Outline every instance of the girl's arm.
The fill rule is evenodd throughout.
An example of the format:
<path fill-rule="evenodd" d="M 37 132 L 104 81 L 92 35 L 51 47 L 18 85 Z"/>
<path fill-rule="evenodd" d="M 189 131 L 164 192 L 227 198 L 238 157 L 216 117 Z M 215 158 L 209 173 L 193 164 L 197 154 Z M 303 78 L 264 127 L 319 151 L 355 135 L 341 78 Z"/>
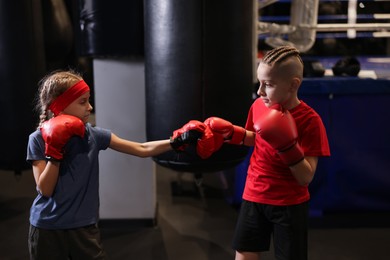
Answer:
<path fill-rule="evenodd" d="M 56 162 L 50 161 L 47 162 L 43 160 L 36 160 L 38 161 L 33 161 L 32 166 L 34 178 L 38 189 L 41 194 L 46 197 L 51 197 L 54 191 L 58 179 L 60 162 Z"/>
<path fill-rule="evenodd" d="M 114 150 L 124 153 L 140 157 L 152 157 L 168 151 L 172 150 L 169 139 L 156 141 L 152 141 L 143 143 L 135 142 L 123 139 L 119 137 L 114 134 L 111 134 L 111 141 L 109 147 Z"/>

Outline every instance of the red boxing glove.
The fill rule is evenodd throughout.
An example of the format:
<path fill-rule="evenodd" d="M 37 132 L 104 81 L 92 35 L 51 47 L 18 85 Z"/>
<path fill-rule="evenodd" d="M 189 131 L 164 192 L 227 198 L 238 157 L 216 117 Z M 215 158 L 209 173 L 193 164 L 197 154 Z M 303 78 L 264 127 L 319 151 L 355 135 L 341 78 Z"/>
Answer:
<path fill-rule="evenodd" d="M 177 151 L 183 151 L 187 145 L 192 143 L 196 143 L 198 139 L 202 136 L 206 126 L 205 124 L 199 121 L 195 120 L 191 120 L 181 128 L 174 131 L 171 137 L 170 138 L 170 143 L 173 149 Z"/>
<path fill-rule="evenodd" d="M 215 117 L 210 117 L 206 119 L 204 123 L 208 126 L 209 126 L 215 136 L 216 144 L 222 146 L 223 142 L 225 142 L 231 144 L 236 144 L 238 145 L 243 144 L 245 136 L 246 136 L 246 130 L 243 128 L 239 126 L 234 125 L 230 122 L 221 118 Z"/>
<path fill-rule="evenodd" d="M 203 159 L 210 157 L 216 150 L 214 143 L 214 137 L 212 132 L 209 127 L 202 122 L 195 120 L 191 120 L 181 128 L 174 131 L 172 136 L 170 138 L 170 143 L 173 149 L 177 151 L 184 151 L 186 146 L 193 143 L 197 143 L 196 148 L 197 154 Z"/>
<path fill-rule="evenodd" d="M 198 140 L 197 147 L 197 153 L 202 159 L 206 159 L 209 157 L 221 147 L 222 143 L 220 145 L 215 142 L 215 137 L 213 133 L 210 128 L 207 125 L 203 133 L 202 137 Z"/>
<path fill-rule="evenodd" d="M 74 116 L 68 115 L 59 115 L 43 123 L 41 129 L 42 136 L 45 142 L 45 154 L 47 158 L 51 158 L 61 161 L 63 158 L 63 149 L 65 145 L 69 140 L 73 136 L 77 136 L 84 137 L 85 131 L 85 126 L 83 122 L 78 118 Z"/>
<path fill-rule="evenodd" d="M 278 151 L 279 155 L 283 162 L 290 166 L 292 166 L 296 164 L 304 159 L 304 154 L 302 149 L 297 141 L 298 137 L 297 128 L 294 119 L 288 110 L 283 111 L 282 107 L 278 104 L 268 108 L 270 109 L 266 112 L 255 122 L 254 127 L 257 133 L 274 148 Z"/>

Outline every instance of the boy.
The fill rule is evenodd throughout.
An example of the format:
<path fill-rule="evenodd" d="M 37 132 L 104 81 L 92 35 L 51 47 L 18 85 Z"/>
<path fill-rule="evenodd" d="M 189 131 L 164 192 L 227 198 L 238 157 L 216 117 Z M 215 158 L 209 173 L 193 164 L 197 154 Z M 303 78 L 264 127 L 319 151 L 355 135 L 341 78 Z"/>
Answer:
<path fill-rule="evenodd" d="M 259 97 L 251 106 L 247 119 L 245 129 L 233 125 L 229 122 L 219 118 L 209 118 L 205 122 L 213 133 L 216 139 L 224 138 L 224 142 L 254 146 L 254 150 L 250 160 L 247 177 L 243 194 L 243 199 L 233 241 L 233 246 L 236 251 L 236 260 L 249 259 L 260 259 L 261 252 L 269 250 L 272 233 L 276 259 L 307 259 L 307 235 L 309 191 L 308 186 L 313 179 L 319 156 L 331 156 L 326 132 L 322 121 L 317 113 L 297 96 L 298 90 L 303 78 L 303 63 L 297 49 L 289 46 L 282 46 L 267 52 L 258 66 L 257 75 L 260 85 L 257 93 Z M 237 136 L 243 138 L 237 142 Z"/>

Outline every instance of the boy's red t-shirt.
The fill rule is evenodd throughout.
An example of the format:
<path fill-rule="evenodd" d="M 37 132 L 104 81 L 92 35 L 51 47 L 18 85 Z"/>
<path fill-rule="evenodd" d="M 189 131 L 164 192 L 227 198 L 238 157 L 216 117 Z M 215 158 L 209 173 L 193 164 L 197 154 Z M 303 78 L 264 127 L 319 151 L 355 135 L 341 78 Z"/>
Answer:
<path fill-rule="evenodd" d="M 243 199 L 254 202 L 275 205 L 293 205 L 305 202 L 310 198 L 308 187 L 300 185 L 298 183 L 292 174 L 288 166 L 282 162 L 276 150 L 273 148 L 256 133 L 255 147 L 251 157 L 244 191 L 243 195 Z M 295 120 L 299 136 L 298 141 L 304 152 L 305 156 L 330 156 L 330 151 L 326 131 L 320 116 L 309 106 L 302 101 L 299 105 L 289 111 Z M 253 127 L 254 123 L 261 113 L 268 109 L 259 97 L 252 105 L 249 112 L 246 124 L 246 130 L 255 131 Z"/>

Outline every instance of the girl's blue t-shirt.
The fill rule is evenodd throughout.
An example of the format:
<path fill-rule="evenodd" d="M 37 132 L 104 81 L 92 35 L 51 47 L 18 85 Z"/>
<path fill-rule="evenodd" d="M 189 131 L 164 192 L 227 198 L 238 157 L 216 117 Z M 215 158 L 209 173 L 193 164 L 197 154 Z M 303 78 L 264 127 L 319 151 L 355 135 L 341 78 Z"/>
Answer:
<path fill-rule="evenodd" d="M 65 229 L 76 228 L 98 223 L 99 207 L 99 166 L 98 157 L 99 151 L 107 149 L 110 143 L 111 137 L 111 131 L 103 128 L 93 127 L 87 122 L 84 138 L 77 136 L 72 137 L 65 146 L 64 158 L 60 165 L 59 177 L 53 195 L 49 197 L 42 196 L 39 192 L 32 205 L 30 212 L 30 224 L 36 227 L 47 229 Z M 37 130 L 30 135 L 27 150 L 27 161 L 30 162 L 37 160 L 46 160 L 45 155 L 45 143 L 42 137 L 40 130 Z"/>

